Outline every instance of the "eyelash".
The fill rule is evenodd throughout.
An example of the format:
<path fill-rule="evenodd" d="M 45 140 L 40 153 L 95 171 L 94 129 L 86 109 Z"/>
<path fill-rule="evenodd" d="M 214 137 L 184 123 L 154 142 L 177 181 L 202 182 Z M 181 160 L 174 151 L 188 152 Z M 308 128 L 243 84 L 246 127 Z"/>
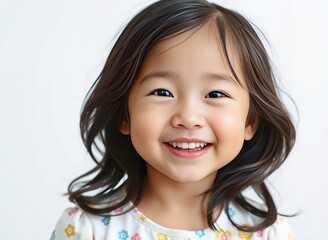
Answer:
<path fill-rule="evenodd" d="M 168 91 L 169 90 L 163 89 L 156 89 L 158 90 L 154 90 L 150 95 L 153 95 L 163 97 L 173 97 L 173 94 Z M 223 93 L 225 92 L 217 91 L 212 91 L 207 94 L 206 94 L 205 98 L 216 98 L 227 97 L 227 94 Z M 210 97 L 210 95 L 214 95 L 212 94 L 216 94 L 217 97 Z"/>
<path fill-rule="evenodd" d="M 168 90 L 162 89 L 158 89 L 154 91 L 149 95 L 154 95 L 162 97 L 173 97 L 173 96 Z M 161 94 L 166 93 L 163 95 Z"/>
<path fill-rule="evenodd" d="M 227 94 L 223 93 L 225 92 L 217 91 L 212 91 L 208 93 L 205 97 L 206 98 L 218 98 L 227 97 Z M 214 97 L 209 97 L 211 93 L 212 94 L 215 93 L 215 94 L 220 96 Z"/>

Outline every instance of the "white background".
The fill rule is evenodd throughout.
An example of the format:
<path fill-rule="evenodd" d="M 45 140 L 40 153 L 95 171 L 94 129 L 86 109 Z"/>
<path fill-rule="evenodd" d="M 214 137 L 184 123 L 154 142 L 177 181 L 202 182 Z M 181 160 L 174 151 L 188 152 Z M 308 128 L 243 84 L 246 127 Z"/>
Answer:
<path fill-rule="evenodd" d="M 78 0 L 6 0 L 0 0 L 0 239 L 48 239 L 56 222 L 65 208 L 71 205 L 63 194 L 71 180 L 81 174 L 92 165 L 80 140 L 78 124 L 80 108 L 85 94 L 99 73 L 108 54 L 115 35 L 134 14 L 146 5 L 150 1 L 132 0 L 121 1 L 105 0 L 82 1 Z M 328 62 L 328 35 L 327 31 L 328 13 L 328 2 L 324 0 L 307 1 L 303 0 L 226 0 L 217 2 L 239 11 L 255 23 L 267 36 L 272 46 L 270 52 L 275 63 L 285 90 L 292 96 L 298 106 L 299 117 L 290 101 L 285 100 L 297 122 L 298 137 L 296 146 L 284 166 L 270 178 L 277 190 L 275 194 L 282 213 L 300 212 L 299 216 L 289 219 L 297 239 L 327 239 L 328 166 L 327 162 L 328 112 L 328 82 L 327 78 Z"/>

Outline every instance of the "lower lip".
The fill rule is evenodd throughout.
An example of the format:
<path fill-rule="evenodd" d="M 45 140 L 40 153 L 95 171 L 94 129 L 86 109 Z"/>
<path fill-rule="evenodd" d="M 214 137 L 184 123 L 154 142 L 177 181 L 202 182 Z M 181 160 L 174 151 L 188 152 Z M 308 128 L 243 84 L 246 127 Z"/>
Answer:
<path fill-rule="evenodd" d="M 171 153 L 173 153 L 175 156 L 185 158 L 196 158 L 201 156 L 206 153 L 211 146 L 211 144 L 209 144 L 205 147 L 201 149 L 197 150 L 184 150 L 176 148 L 175 148 L 171 146 L 167 143 L 165 143 L 165 145 Z"/>

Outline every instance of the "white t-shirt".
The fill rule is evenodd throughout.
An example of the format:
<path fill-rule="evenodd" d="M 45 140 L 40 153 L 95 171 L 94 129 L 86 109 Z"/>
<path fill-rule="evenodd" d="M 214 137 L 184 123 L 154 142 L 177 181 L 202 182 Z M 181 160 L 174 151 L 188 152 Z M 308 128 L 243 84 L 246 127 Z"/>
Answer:
<path fill-rule="evenodd" d="M 251 233 L 243 232 L 236 229 L 229 221 L 227 214 L 238 224 L 245 224 L 252 225 L 258 223 L 261 219 L 232 204 L 229 206 L 228 213 L 223 211 L 217 220 L 216 225 L 219 230 L 215 231 L 208 229 L 193 231 L 171 229 L 161 226 L 149 219 L 131 203 L 114 211 L 114 214 L 124 213 L 125 214 L 114 216 L 98 216 L 87 213 L 78 207 L 69 208 L 65 210 L 52 233 L 51 240 L 204 240 L 208 239 L 219 240 L 284 240 L 292 240 L 293 236 L 286 220 L 280 217 L 276 221 L 273 225 L 262 231 Z M 127 209 L 133 209 L 125 213 Z"/>

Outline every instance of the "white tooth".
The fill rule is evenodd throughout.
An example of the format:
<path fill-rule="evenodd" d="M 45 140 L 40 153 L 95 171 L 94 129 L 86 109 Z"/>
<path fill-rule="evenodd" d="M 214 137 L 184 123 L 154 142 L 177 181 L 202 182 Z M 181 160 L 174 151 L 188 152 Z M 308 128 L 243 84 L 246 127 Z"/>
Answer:
<path fill-rule="evenodd" d="M 173 147 L 175 148 L 188 149 L 203 148 L 207 146 L 208 145 L 207 143 L 195 142 L 188 143 L 186 142 L 170 142 L 169 144 Z"/>
<path fill-rule="evenodd" d="M 189 143 L 188 146 L 189 149 L 194 149 L 196 147 L 196 143 Z"/>
<path fill-rule="evenodd" d="M 181 146 L 182 144 L 181 148 L 184 149 L 188 149 L 188 143 L 182 143 Z"/>

